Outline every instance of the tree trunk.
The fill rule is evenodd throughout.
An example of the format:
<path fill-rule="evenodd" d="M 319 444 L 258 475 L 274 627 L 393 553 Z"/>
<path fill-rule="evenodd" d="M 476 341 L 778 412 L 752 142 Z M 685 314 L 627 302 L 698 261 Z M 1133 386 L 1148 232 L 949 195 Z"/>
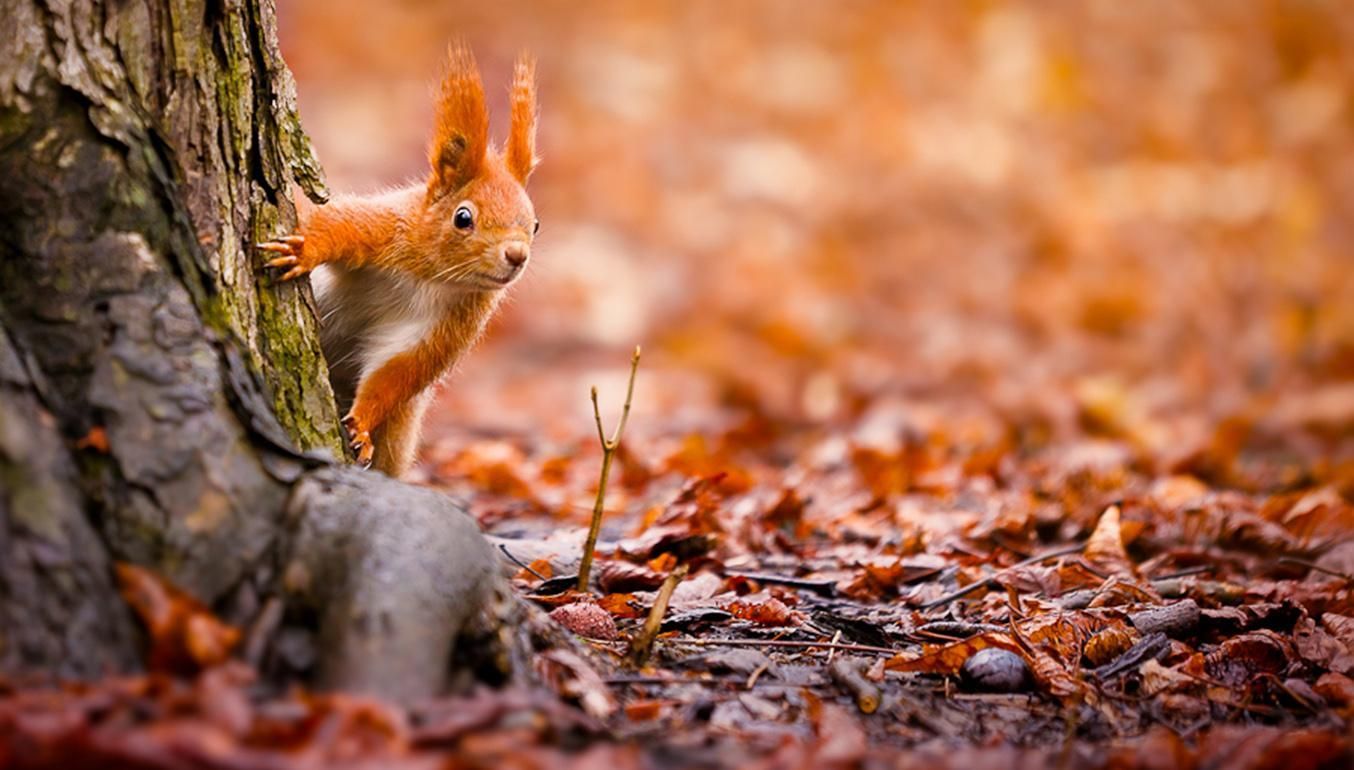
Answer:
<path fill-rule="evenodd" d="M 139 633 L 115 591 L 109 562 L 120 559 L 148 566 L 237 622 L 249 623 L 284 582 L 315 605 L 321 622 L 319 667 L 330 684 L 368 686 L 402 696 L 430 688 L 426 669 L 421 683 L 352 661 L 382 653 L 427 667 L 448 655 L 450 641 L 493 586 L 493 554 L 470 520 L 443 497 L 368 473 L 332 466 L 345 450 L 316 330 L 311 296 L 304 282 L 277 285 L 261 277 L 251 244 L 290 231 L 295 215 L 288 193 L 293 182 L 318 202 L 327 194 L 295 110 L 293 83 L 277 51 L 273 2 L 187 0 L 134 2 L 0 0 L 6 31 L 0 38 L 0 671 L 37 669 L 74 677 L 128 669 L 139 659 Z M 381 511 L 364 504 L 379 494 Z"/>

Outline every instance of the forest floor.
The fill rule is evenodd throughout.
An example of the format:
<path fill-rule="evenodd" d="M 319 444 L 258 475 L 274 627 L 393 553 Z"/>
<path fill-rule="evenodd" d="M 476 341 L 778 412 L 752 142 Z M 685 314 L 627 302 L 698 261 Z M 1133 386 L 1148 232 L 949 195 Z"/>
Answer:
<path fill-rule="evenodd" d="M 554 2 L 398 7 L 354 26 L 333 4 L 312 0 L 282 10 L 284 48 L 298 78 L 304 116 L 336 189 L 418 172 L 424 121 L 387 121 L 390 115 L 426 116 L 426 78 L 453 32 L 477 42 L 492 92 L 519 46 L 541 57 L 543 164 L 531 187 L 544 225 L 526 282 L 430 414 L 417 480 L 464 497 L 488 532 L 521 541 L 516 589 L 581 636 L 593 664 L 560 652 L 535 662 L 554 692 L 484 691 L 407 710 L 347 697 L 296 694 L 284 702 L 256 703 L 238 667 L 214 667 L 194 681 L 120 680 L 81 692 L 86 711 L 161 715 L 141 729 L 89 738 L 137 767 L 178 767 L 206 756 L 210 767 L 658 767 L 1349 767 L 1354 755 L 1354 270 L 1349 250 L 1354 222 L 1354 30 L 1335 4 L 1166 4 L 1132 13 L 1115 4 L 1043 3 L 1022 11 L 991 4 L 796 6 L 793 14 L 764 3 L 604 6 L 586 15 Z M 588 392 L 596 384 L 608 433 L 618 419 L 633 345 L 644 345 L 631 412 L 611 481 L 591 592 L 561 591 L 582 550 L 602 456 Z M 646 665 L 626 659 L 661 582 L 684 567 Z M 2 706 L 46 714 L 37 695 Z M 403 40 L 400 59 L 372 41 Z M 392 143 L 374 158 L 374 135 Z"/>

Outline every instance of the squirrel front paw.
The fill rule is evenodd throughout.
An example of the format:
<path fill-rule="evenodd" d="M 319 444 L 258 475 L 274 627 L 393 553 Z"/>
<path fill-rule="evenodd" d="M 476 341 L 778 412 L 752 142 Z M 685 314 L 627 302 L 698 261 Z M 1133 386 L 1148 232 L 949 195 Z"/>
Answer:
<path fill-rule="evenodd" d="M 280 255 L 266 261 L 266 266 L 270 268 L 287 268 L 286 272 L 279 276 L 281 280 L 286 281 L 301 277 L 309 273 L 316 266 L 305 261 L 303 255 L 305 239 L 302 235 L 291 235 L 255 245 L 260 250 Z"/>
<path fill-rule="evenodd" d="M 372 464 L 374 448 L 369 430 L 361 428 L 354 414 L 350 413 L 341 420 L 350 440 L 349 445 L 355 454 L 358 464 L 365 468 Z"/>

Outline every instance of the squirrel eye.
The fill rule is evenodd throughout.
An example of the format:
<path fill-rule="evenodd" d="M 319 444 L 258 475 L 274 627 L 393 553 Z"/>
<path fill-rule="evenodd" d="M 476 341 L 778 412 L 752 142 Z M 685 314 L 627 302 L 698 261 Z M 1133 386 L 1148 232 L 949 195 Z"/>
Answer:
<path fill-rule="evenodd" d="M 534 235 L 539 233 L 540 229 L 540 221 L 536 220 L 534 224 L 532 234 Z"/>
<path fill-rule="evenodd" d="M 453 224 L 457 229 L 464 230 L 469 230 L 474 226 L 473 214 L 468 206 L 462 205 L 455 210 L 453 217 Z"/>

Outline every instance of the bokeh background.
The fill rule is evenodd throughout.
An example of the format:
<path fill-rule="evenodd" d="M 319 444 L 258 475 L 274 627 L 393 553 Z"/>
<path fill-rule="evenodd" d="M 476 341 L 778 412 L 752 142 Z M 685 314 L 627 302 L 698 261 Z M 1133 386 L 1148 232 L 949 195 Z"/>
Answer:
<path fill-rule="evenodd" d="M 709 473 L 736 463 L 792 478 L 848 455 L 874 492 L 949 489 L 1008 454 L 1070 453 L 1118 463 L 1150 479 L 1188 472 L 1211 484 L 1265 492 L 1324 485 L 1354 496 L 1354 12 L 1337 0 L 802 2 L 767 0 L 656 2 L 284 0 L 279 10 L 283 51 L 297 78 L 302 114 L 334 189 L 368 190 L 422 176 L 433 80 L 450 39 L 468 39 L 479 57 L 502 137 L 510 62 L 520 49 L 539 58 L 542 164 L 529 185 L 543 224 L 528 274 L 482 344 L 447 387 L 426 431 L 424 478 L 440 485 L 503 492 L 486 521 L 522 506 L 582 518 L 595 462 L 582 463 L 572 487 L 567 459 L 597 456 L 587 387 L 598 384 L 609 421 L 618 411 L 631 346 L 646 350 L 630 426 L 632 474 Z M 868 450 L 896 460 L 907 447 L 924 449 L 900 474 L 871 469 Z"/>

